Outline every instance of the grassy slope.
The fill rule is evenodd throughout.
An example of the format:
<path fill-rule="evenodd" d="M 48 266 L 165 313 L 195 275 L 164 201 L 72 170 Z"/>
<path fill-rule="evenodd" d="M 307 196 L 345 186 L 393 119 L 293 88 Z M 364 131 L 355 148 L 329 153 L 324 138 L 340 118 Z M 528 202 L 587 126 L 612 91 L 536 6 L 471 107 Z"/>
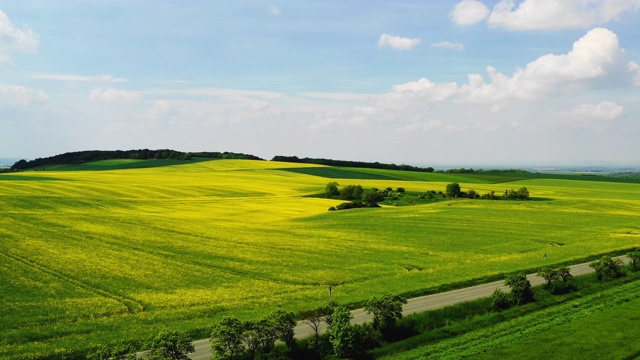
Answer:
<path fill-rule="evenodd" d="M 15 181 L 0 181 L 0 237 L 0 289 L 5 296 L 0 299 L 0 357 L 14 357 L 29 351 L 62 353 L 121 338 L 143 338 L 162 328 L 204 330 L 225 313 L 254 318 L 277 307 L 296 311 L 326 302 L 326 284 L 335 283 L 334 296 L 340 303 L 359 302 L 384 291 L 409 292 L 476 277 L 540 266 L 543 252 L 549 254 L 549 262 L 560 262 L 602 252 L 640 245 L 640 189 L 639 185 L 551 180 L 525 180 L 508 187 L 528 186 L 533 196 L 550 200 L 522 202 L 460 200 L 424 206 L 326 212 L 327 208 L 341 201 L 301 197 L 322 190 L 328 179 L 278 169 L 301 165 L 241 160 L 217 160 L 178 166 L 113 171 L 39 172 L 0 175 Z M 452 179 L 436 174 L 414 173 L 426 177 L 421 181 L 337 179 L 343 185 L 359 183 L 366 187 L 404 186 L 408 191 L 440 190 Z M 477 191 L 504 191 L 501 186 L 457 174 L 464 191 L 471 186 Z"/>
<path fill-rule="evenodd" d="M 551 358 L 559 360 L 564 359 L 570 360 L 576 358 L 576 354 L 580 354 L 580 358 L 585 360 L 614 359 L 632 359 L 640 357 L 640 328 L 638 324 L 639 318 L 640 299 L 636 299 L 571 322 L 562 326 L 553 327 L 547 331 L 509 343 L 478 356 L 474 359 L 538 359 Z M 570 344 L 567 339 L 571 339 Z"/>
<path fill-rule="evenodd" d="M 578 353 L 580 359 L 631 359 L 640 355 L 640 345 L 636 340 L 640 334 L 640 328 L 636 327 L 638 318 L 637 308 L 640 303 L 640 282 L 631 280 L 625 284 L 618 284 L 605 290 L 580 296 L 572 300 L 564 301 L 557 297 L 558 304 L 533 311 L 537 304 L 507 310 L 510 314 L 499 314 L 491 313 L 470 318 L 469 321 L 485 322 L 484 326 L 444 340 L 423 344 L 411 350 L 405 351 L 396 351 L 392 355 L 379 357 L 383 359 L 523 359 L 575 359 Z M 494 318 L 501 315 L 505 320 L 496 323 Z M 541 289 L 536 293 L 543 297 L 548 295 Z M 549 303 L 552 294 L 550 299 L 543 299 L 542 302 Z M 595 281 L 595 276 L 590 276 L 591 281 Z M 514 311 L 518 311 L 518 316 L 514 316 Z M 441 332 L 447 333 L 446 329 Z"/>

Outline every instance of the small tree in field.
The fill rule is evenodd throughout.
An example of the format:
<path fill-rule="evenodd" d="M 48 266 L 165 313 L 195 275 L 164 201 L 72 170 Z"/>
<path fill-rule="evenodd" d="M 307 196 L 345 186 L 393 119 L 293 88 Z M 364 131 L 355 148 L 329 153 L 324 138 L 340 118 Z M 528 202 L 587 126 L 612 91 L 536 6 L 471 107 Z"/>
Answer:
<path fill-rule="evenodd" d="M 534 301 L 534 295 L 532 290 L 531 285 L 525 274 L 524 273 L 512 275 L 507 277 L 505 281 L 505 285 L 511 287 L 511 292 L 513 303 L 517 305 L 522 305 Z"/>
<path fill-rule="evenodd" d="M 458 197 L 460 195 L 461 191 L 460 185 L 457 183 L 451 183 L 446 186 L 446 193 L 447 197 L 452 198 Z"/>
<path fill-rule="evenodd" d="M 330 197 L 339 195 L 340 193 L 338 189 L 338 185 L 340 185 L 336 182 L 330 182 L 326 185 L 325 190 L 325 191 L 327 198 L 331 198 Z"/>
<path fill-rule="evenodd" d="M 537 276 L 542 277 L 545 281 L 547 284 L 547 288 L 551 288 L 552 286 L 552 281 L 560 279 L 559 274 L 557 270 L 550 267 L 545 267 L 543 268 L 542 268 L 538 271 Z"/>

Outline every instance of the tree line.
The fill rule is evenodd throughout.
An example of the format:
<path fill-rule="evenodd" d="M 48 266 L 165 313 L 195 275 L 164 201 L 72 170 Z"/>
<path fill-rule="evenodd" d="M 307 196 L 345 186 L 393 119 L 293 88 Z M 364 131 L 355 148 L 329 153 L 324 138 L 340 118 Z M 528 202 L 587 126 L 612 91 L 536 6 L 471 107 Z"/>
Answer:
<path fill-rule="evenodd" d="M 418 172 L 434 172 L 434 168 L 430 167 L 423 168 L 404 164 L 399 165 L 393 164 L 388 164 L 376 162 L 367 162 L 329 159 L 319 158 L 299 158 L 296 156 L 285 156 L 277 155 L 272 158 L 272 161 L 287 162 L 296 163 L 315 164 L 331 166 L 365 168 L 383 169 L 390 170 L 398 170 Z"/>
<path fill-rule="evenodd" d="M 507 294 L 500 289 L 496 289 L 491 297 L 491 306 L 493 310 L 500 311 L 504 310 L 514 305 L 522 305 L 536 300 L 530 282 L 524 273 L 509 275 L 505 280 L 504 285 L 511 287 L 511 293 Z M 627 271 L 636 272 L 640 270 L 640 247 L 626 254 L 630 261 L 626 271 L 622 260 L 606 256 L 589 264 L 595 271 L 597 281 L 606 281 L 625 276 Z M 563 266 L 556 268 L 547 266 L 539 269 L 537 275 L 545 280 L 546 288 L 554 294 L 559 294 L 577 290 L 570 282 L 573 277 L 569 268 Z"/>
<path fill-rule="evenodd" d="M 23 170 L 38 167 L 56 165 L 79 164 L 96 161 L 116 159 L 136 159 L 140 160 L 157 159 L 190 160 L 194 158 L 227 159 L 237 159 L 264 160 L 256 156 L 242 153 L 224 152 L 184 152 L 167 149 L 154 150 L 146 149 L 139 149 L 137 150 L 123 150 L 107 151 L 95 150 L 74 152 L 70 152 L 49 157 L 43 158 L 38 158 L 28 161 L 23 159 L 16 162 L 10 169 L 14 171 Z"/>

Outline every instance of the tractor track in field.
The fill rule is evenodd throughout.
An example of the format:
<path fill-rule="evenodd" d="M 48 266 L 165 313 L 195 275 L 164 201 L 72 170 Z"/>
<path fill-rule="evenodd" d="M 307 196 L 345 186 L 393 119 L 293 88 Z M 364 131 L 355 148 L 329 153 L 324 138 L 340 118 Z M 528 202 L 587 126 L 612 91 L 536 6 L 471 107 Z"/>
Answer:
<path fill-rule="evenodd" d="M 10 253 L 4 250 L 0 250 L 0 254 L 11 260 L 50 276 L 54 277 L 82 289 L 99 296 L 111 299 L 123 305 L 127 309 L 127 313 L 145 312 L 145 305 L 134 299 L 105 290 L 61 272 L 40 264 L 33 260 Z"/>

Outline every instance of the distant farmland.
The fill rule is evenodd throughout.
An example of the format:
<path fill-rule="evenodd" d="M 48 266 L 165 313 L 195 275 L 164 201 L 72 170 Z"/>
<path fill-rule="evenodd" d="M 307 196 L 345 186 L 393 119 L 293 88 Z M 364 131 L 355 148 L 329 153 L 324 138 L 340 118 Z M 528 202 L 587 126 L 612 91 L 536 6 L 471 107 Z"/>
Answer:
<path fill-rule="evenodd" d="M 186 163 L 121 160 L 86 164 L 44 171 L 0 174 L 0 266 L 2 294 L 0 301 L 0 357 L 9 359 L 78 353 L 93 346 L 122 339 L 144 340 L 161 329 L 185 330 L 196 336 L 206 335 L 211 325 L 225 314 L 252 319 L 278 308 L 294 311 L 310 308 L 327 301 L 327 286 L 332 284 L 334 299 L 343 304 L 358 303 L 383 292 L 415 294 L 444 285 L 519 270 L 540 268 L 547 253 L 546 264 L 565 262 L 601 253 L 640 246 L 640 183 L 610 183 L 602 178 L 531 175 L 419 173 L 244 160 L 215 160 Z M 322 193 L 328 181 L 368 188 L 404 187 L 408 191 L 444 190 L 449 182 L 459 182 L 463 189 L 483 193 L 527 186 L 533 199 L 528 201 L 494 201 L 455 199 L 426 205 L 328 212 L 328 208 L 342 202 L 307 196 Z"/>

